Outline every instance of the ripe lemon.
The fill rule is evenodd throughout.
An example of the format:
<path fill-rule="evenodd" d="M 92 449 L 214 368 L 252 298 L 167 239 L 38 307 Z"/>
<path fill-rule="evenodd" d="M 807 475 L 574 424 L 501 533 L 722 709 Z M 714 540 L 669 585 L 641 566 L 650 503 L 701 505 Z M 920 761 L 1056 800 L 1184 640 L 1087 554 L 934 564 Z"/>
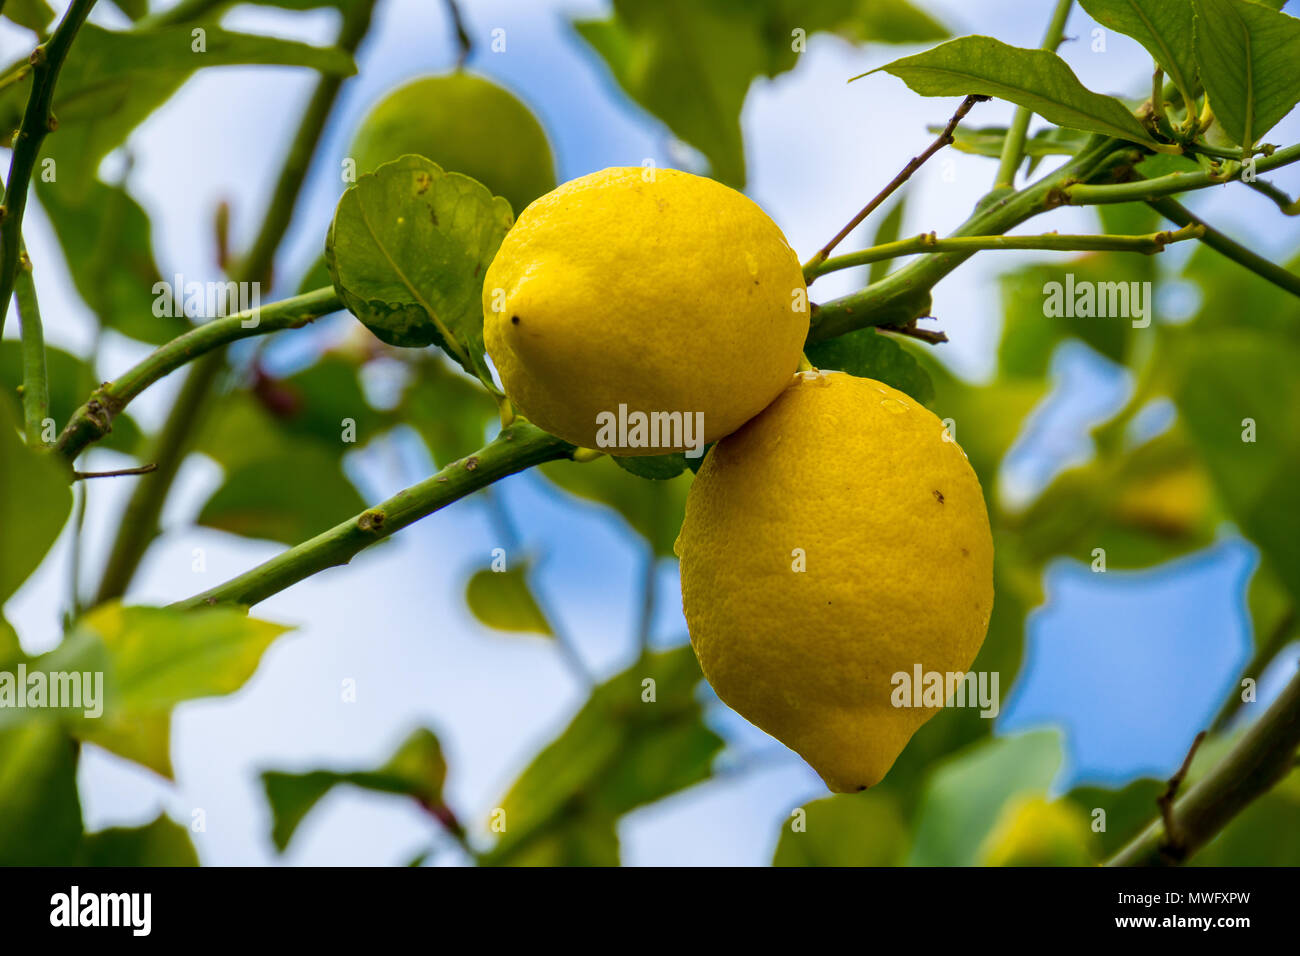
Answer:
<path fill-rule="evenodd" d="M 422 155 L 449 170 L 470 176 L 509 201 L 515 213 L 555 186 L 554 162 L 544 130 L 529 109 L 513 93 L 478 75 L 462 71 L 449 74 L 418 78 L 394 90 L 371 109 L 359 127 L 349 154 L 357 163 L 357 174 L 373 172 L 378 166 L 406 154 Z"/>
<path fill-rule="evenodd" d="M 993 600 L 991 532 L 978 478 L 937 417 L 908 396 L 882 383 L 841 373 L 804 372 L 760 415 L 709 451 L 690 490 L 676 551 L 679 556 L 684 607 L 692 642 L 706 677 L 726 704 L 803 756 L 834 792 L 857 791 L 880 782 L 915 731 L 937 711 L 935 706 L 895 706 L 895 674 L 964 672 L 974 660 L 986 633 Z"/>
<path fill-rule="evenodd" d="M 611 168 L 564 184 L 526 208 L 507 235 L 486 274 L 483 291 L 486 345 L 508 397 L 533 423 L 571 442 L 621 455 L 658 454 L 687 447 L 699 435 L 685 435 L 685 423 L 702 427 L 704 443 L 726 435 L 758 413 L 781 392 L 797 368 L 810 323 L 799 261 L 775 223 L 749 198 L 714 181 L 673 169 Z M 609 431 L 612 418 L 627 426 Z M 640 415 L 642 434 L 633 431 Z"/>

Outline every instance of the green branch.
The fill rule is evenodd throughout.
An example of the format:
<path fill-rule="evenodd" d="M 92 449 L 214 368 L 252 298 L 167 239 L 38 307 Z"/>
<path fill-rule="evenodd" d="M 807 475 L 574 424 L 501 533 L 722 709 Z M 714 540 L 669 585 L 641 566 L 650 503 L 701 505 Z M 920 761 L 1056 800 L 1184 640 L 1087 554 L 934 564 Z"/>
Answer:
<path fill-rule="evenodd" d="M 1023 160 L 1023 152 L 1029 124 L 1033 115 L 1032 111 L 1024 107 L 1017 107 L 1004 142 L 994 189 L 1014 187 L 1015 176 Z M 1041 49 L 1055 52 L 1063 40 L 1066 23 L 1074 0 L 1058 0 L 1053 16 L 1045 33 Z"/>
<path fill-rule="evenodd" d="M 1265 279 L 1296 296 L 1300 296 L 1300 276 L 1257 254 L 1233 240 L 1225 234 L 1209 226 L 1172 198 L 1165 198 L 1147 203 L 1167 219 L 1184 227 L 1198 226 L 1205 232 L 1200 239 L 1207 245 Z"/>
<path fill-rule="evenodd" d="M 962 236 L 939 239 L 933 232 L 888 243 L 829 259 L 810 268 L 813 277 L 831 272 L 904 256 L 927 253 L 997 250 L 1098 251 L 1105 250 L 1137 252 L 1147 254 L 1160 253 L 1167 244 L 1201 237 L 1205 230 L 1204 226 L 1191 225 L 1173 232 L 1165 231 L 1143 235 L 1067 235 L 1054 233 L 1022 236 Z"/>
<path fill-rule="evenodd" d="M 332 288 L 323 288 L 256 309 L 209 321 L 163 345 L 122 375 L 96 389 L 86 403 L 75 412 L 56 442 L 55 449 L 71 463 L 87 446 L 110 433 L 114 417 L 145 389 L 192 360 L 237 340 L 303 326 L 320 317 L 342 309 L 343 305 Z"/>
<path fill-rule="evenodd" d="M 123 595 L 158 528 L 159 518 L 198 421 L 225 366 L 225 350 L 213 350 L 194 364 L 147 456 L 158 465 L 158 471 L 137 483 L 124 511 L 97 594 L 96 604 Z M 269 281 L 275 253 L 288 227 L 310 165 L 345 78 L 325 76 L 318 80 L 283 164 L 263 222 L 251 248 L 233 270 L 232 279 L 243 282 Z M 348 53 L 355 53 L 369 29 L 375 0 L 361 0 L 346 7 L 336 46 Z M 192 8 L 209 6 L 197 1 Z"/>
<path fill-rule="evenodd" d="M 19 270 L 15 282 L 15 295 L 20 325 L 23 378 L 21 391 L 26 439 L 30 447 L 40 447 L 45 423 L 49 416 L 49 394 L 45 345 L 40 310 L 33 279 L 31 263 L 24 250 L 20 258 Z"/>
<path fill-rule="evenodd" d="M 1164 866 L 1180 864 L 1216 835 L 1243 809 L 1274 786 L 1293 769 L 1296 751 L 1300 744 L 1300 673 L 1296 673 L 1278 699 L 1245 732 L 1228 754 L 1171 806 L 1167 824 L 1163 820 L 1154 822 L 1107 863 L 1112 866 Z"/>
<path fill-rule="evenodd" d="M 544 462 L 573 456 L 574 446 L 544 432 L 522 419 L 517 419 L 478 452 L 452 464 L 389 499 L 237 577 L 199 595 L 172 606 L 187 609 L 216 604 L 253 605 L 326 568 L 347 564 L 359 552 L 418 520 L 498 480 Z M 384 600 L 384 595 L 374 595 L 376 601 Z"/>
<path fill-rule="evenodd" d="M 1205 170 L 1195 172 L 1173 173 L 1158 177 L 1123 183 L 1096 185 L 1082 183 L 1071 186 L 1064 191 L 1064 202 L 1075 205 L 1092 205 L 1131 202 L 1148 202 L 1179 193 L 1225 184 L 1223 179 Z M 1286 166 L 1300 160 L 1300 143 L 1275 151 L 1271 156 L 1260 156 L 1255 159 L 1255 170 L 1259 173 Z"/>
<path fill-rule="evenodd" d="M 48 42 L 37 47 L 31 55 L 33 83 L 20 127 L 15 136 L 0 229 L 0 334 L 2 336 L 10 299 L 13 295 L 22 239 L 22 227 L 31 177 L 44 139 L 57 123 L 51 110 L 57 80 L 74 38 L 97 0 L 73 0 Z"/>

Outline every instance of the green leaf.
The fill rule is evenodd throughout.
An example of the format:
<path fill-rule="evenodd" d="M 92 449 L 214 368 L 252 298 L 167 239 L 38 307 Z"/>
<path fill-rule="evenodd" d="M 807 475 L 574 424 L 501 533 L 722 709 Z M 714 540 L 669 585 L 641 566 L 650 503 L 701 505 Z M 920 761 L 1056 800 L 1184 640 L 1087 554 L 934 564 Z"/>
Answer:
<path fill-rule="evenodd" d="M 723 741 L 703 724 L 702 708 L 693 691 L 702 677 L 690 646 L 683 646 L 667 652 L 646 654 L 630 668 L 598 686 L 567 728 L 530 763 L 492 813 L 492 823 L 501 838 L 483 860 L 488 865 L 579 863 L 590 859 L 589 839 L 597 840 L 602 862 L 610 863 L 612 823 L 621 815 L 707 779 L 713 757 L 723 748 Z M 575 842 L 581 844 L 582 853 L 574 851 Z M 595 836 L 583 834 L 589 827 Z"/>
<path fill-rule="evenodd" d="M 72 865 L 82 836 L 82 820 L 76 777 L 77 756 L 75 743 L 54 721 L 38 719 L 19 726 L 0 730 L 0 866 L 35 866 Z"/>
<path fill-rule="evenodd" d="M 394 346 L 417 347 L 437 344 L 489 387 L 492 380 L 484 359 L 483 326 L 481 293 L 484 274 L 513 220 L 508 203 L 468 176 L 444 172 L 438 165 L 422 157 L 408 155 L 380 166 L 373 174 L 363 175 L 341 198 L 328 236 L 326 254 L 334 285 L 347 307 L 380 339 Z"/>
<path fill-rule="evenodd" d="M 499 571 L 486 567 L 476 571 L 467 582 L 466 601 L 470 611 L 485 626 L 498 630 L 518 632 L 534 632 L 553 637 L 553 629 L 533 595 L 528 582 L 529 565 L 524 561 Z"/>
<path fill-rule="evenodd" d="M 1194 0 L 1196 12 L 1195 49 L 1201 77 L 1217 121 L 1232 139 L 1247 149 L 1253 146 L 1300 102 L 1300 72 L 1295 68 L 1300 59 L 1300 20 L 1250 0 Z"/>
<path fill-rule="evenodd" d="M 977 857 L 978 865 L 1003 867 L 1092 866 L 1097 860 L 1097 843 L 1090 828 L 1090 819 L 1083 809 L 1068 799 L 1049 800 L 1045 796 L 1030 794 L 1014 798 L 1007 803 L 980 848 Z"/>
<path fill-rule="evenodd" d="M 687 468 L 688 460 L 683 452 L 670 454 L 626 457 L 611 456 L 617 465 L 625 471 L 643 478 L 654 480 L 665 480 L 677 477 Z M 702 461 L 702 454 L 694 460 Z"/>
<path fill-rule="evenodd" d="M 1135 780 L 1118 790 L 1093 786 L 1076 787 L 1067 795 L 1071 802 L 1084 809 L 1094 819 L 1093 830 L 1097 843 L 1096 857 L 1100 859 L 1110 858 L 1148 825 L 1159 812 L 1156 800 L 1167 789 L 1167 782 L 1144 778 Z M 1095 826 L 1104 821 L 1105 830 L 1097 830 Z M 1104 818 L 1095 816 L 1097 810 L 1104 811 Z"/>
<path fill-rule="evenodd" d="M 190 25 L 116 32 L 88 23 L 81 28 L 60 75 L 52 110 L 59 121 L 59 135 L 50 137 L 45 148 L 46 157 L 54 159 L 59 188 L 68 191 L 68 203 L 79 204 L 93 187 L 96 172 L 103 157 L 123 143 L 129 133 L 177 90 L 198 69 L 212 66 L 257 64 L 308 67 L 329 75 L 346 76 L 356 72 L 351 57 L 339 49 L 322 48 L 274 37 L 229 32 L 213 24 L 203 25 L 205 50 L 197 52 Z M 16 130 L 31 89 L 30 77 L 0 90 L 0 128 Z"/>
<path fill-rule="evenodd" d="M 101 383 L 87 362 L 59 348 L 46 345 L 47 378 L 50 395 L 49 416 L 57 423 L 67 422 L 71 416 L 88 398 L 92 390 Z M 0 390 L 8 397 L 16 419 L 21 416 L 21 401 L 17 391 L 22 382 L 22 346 L 18 340 L 0 340 Z M 123 411 L 113 418 L 112 431 L 96 446 L 134 455 L 141 449 L 143 437 L 135 421 Z"/>
<path fill-rule="evenodd" d="M 197 519 L 199 525 L 251 538 L 279 541 L 291 546 L 305 540 L 366 509 L 365 501 L 342 472 L 337 455 L 315 445 L 299 441 L 287 444 L 279 452 L 244 464 L 228 473 L 225 481 L 204 505 Z"/>
<path fill-rule="evenodd" d="M 97 607 L 78 620 L 62 646 L 28 663 L 28 669 L 104 672 L 103 714 L 97 718 L 71 713 L 69 726 L 74 735 L 171 777 L 169 734 L 171 709 L 184 701 L 228 694 L 240 688 L 254 673 L 267 646 L 289 628 L 249 617 L 243 608 L 215 608 L 183 612 L 164 608 L 126 607 L 113 603 Z"/>
<path fill-rule="evenodd" d="M 1187 104 L 1194 104 L 1198 89 L 1197 68 L 1193 39 L 1195 14 L 1192 0 L 1080 0 L 1080 4 L 1091 17 L 1103 26 L 1133 38 L 1144 47 L 1179 91 Z"/>
<path fill-rule="evenodd" d="M 4 5 L 4 16 L 15 23 L 42 35 L 54 18 L 55 12 L 45 0 L 9 0 Z"/>
<path fill-rule="evenodd" d="M 907 851 L 908 834 L 906 825 L 892 797 L 885 793 L 870 792 L 858 794 L 841 794 L 813 801 L 800 808 L 807 815 L 803 820 L 787 819 L 783 825 L 773 861 L 774 866 L 801 867 L 896 866 L 902 863 Z"/>
<path fill-rule="evenodd" d="M 915 838 L 907 863 L 919 866 L 961 866 L 974 864 L 987 835 L 991 832 L 1009 801 L 1021 795 L 1045 793 L 1060 767 L 1061 755 L 1058 734 L 1054 731 L 1041 731 L 1011 737 L 988 739 L 937 766 L 925 790 L 918 813 Z"/>
<path fill-rule="evenodd" d="M 601 504 L 616 511 L 632 529 L 647 539 L 660 557 L 671 556 L 684 513 L 691 477 L 684 474 L 670 480 L 654 481 L 639 480 L 606 456 L 588 463 L 558 461 L 539 466 L 543 476 L 569 493 Z"/>
<path fill-rule="evenodd" d="M 806 353 L 812 364 L 818 368 L 844 371 L 855 376 L 877 380 L 906 393 L 923 404 L 928 405 L 934 400 L 934 387 L 927 373 L 912 355 L 905 351 L 894 341 L 872 328 L 866 328 L 808 346 Z"/>
<path fill-rule="evenodd" d="M 1057 125 L 1113 136 L 1152 146 L 1157 144 L 1121 101 L 1086 89 L 1058 54 L 1047 51 L 1016 48 L 986 36 L 963 36 L 913 56 L 901 58 L 862 75 L 885 71 L 903 80 L 913 91 L 926 96 L 942 96 L 980 94 L 1001 98 L 1027 108 Z"/>
<path fill-rule="evenodd" d="M 0 662 L 23 657 L 22 647 L 17 633 L 0 612 Z"/>
<path fill-rule="evenodd" d="M 72 496 L 68 483 L 70 476 L 57 459 L 42 451 L 27 447 L 19 436 L 17 419 L 10 401 L 0 401 L 0 527 L 3 531 L 3 545 L 0 549 L 0 608 L 40 564 L 57 538 L 71 510 Z"/>
<path fill-rule="evenodd" d="M 1053 126 L 1041 129 L 1025 139 L 1024 156 L 1035 158 L 1052 155 L 1072 155 L 1078 152 L 1086 141 L 1087 135 L 1080 131 Z M 1002 154 L 1007 131 L 1007 127 L 991 127 L 969 128 L 959 126 L 954 132 L 953 148 L 965 153 L 999 159 Z M 931 134 L 939 135 L 944 127 L 932 125 L 926 128 Z"/>
<path fill-rule="evenodd" d="M 447 768 L 439 740 L 431 730 L 421 728 L 411 733 L 388 761 L 375 771 L 344 771 L 318 770 L 305 773 L 264 772 L 261 777 L 273 818 L 272 841 L 281 853 L 286 849 L 300 823 L 317 803 L 337 785 L 349 785 L 376 792 L 409 797 L 456 827 L 446 808 L 442 794 Z"/>
<path fill-rule="evenodd" d="M 49 184 L 37 179 L 38 196 L 49 217 L 78 293 L 103 325 L 134 339 L 160 345 L 189 330 L 190 324 L 184 317 L 154 314 L 155 284 L 162 281 L 153 253 L 150 222 L 146 211 L 120 186 L 110 186 L 98 180 L 75 190 L 65 189 L 61 181 Z"/>
<path fill-rule="evenodd" d="M 164 814 L 160 814 L 155 820 L 144 826 L 130 828 L 118 827 L 85 834 L 79 865 L 94 867 L 127 867 L 150 866 L 173 867 L 197 867 L 199 863 L 196 851 L 185 828 L 174 822 Z"/>
<path fill-rule="evenodd" d="M 1168 361 L 1177 372 L 1176 401 L 1192 437 L 1200 449 L 1225 507 L 1247 537 L 1262 550 L 1294 598 L 1300 601 L 1300 512 L 1289 506 L 1300 465 L 1300 381 L 1294 373 L 1300 362 L 1300 347 L 1258 331 L 1243 329 L 1216 331 L 1189 328 L 1175 337 Z M 1255 440 L 1248 440 L 1252 421 Z"/>
<path fill-rule="evenodd" d="M 447 365 L 439 356 L 430 355 L 427 361 L 412 363 L 412 375 L 399 406 L 400 415 L 422 436 L 436 465 L 441 468 L 483 446 L 488 425 L 498 417 L 497 405 L 480 384 Z"/>
<path fill-rule="evenodd" d="M 906 201 L 905 196 L 900 196 L 880 221 L 871 241 L 871 245 L 881 245 L 899 240 Z M 881 260 L 870 264 L 868 274 L 868 283 L 874 283 L 885 277 L 895 263 L 888 260 Z"/>

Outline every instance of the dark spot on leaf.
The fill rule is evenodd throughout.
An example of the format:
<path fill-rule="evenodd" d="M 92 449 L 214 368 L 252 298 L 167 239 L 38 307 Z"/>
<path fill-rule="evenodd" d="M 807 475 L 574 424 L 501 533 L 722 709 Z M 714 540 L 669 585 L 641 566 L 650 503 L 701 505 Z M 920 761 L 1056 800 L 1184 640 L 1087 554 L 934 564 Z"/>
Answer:
<path fill-rule="evenodd" d="M 935 489 L 932 493 L 936 499 L 940 504 L 943 504 L 945 499 L 942 493 Z"/>
<path fill-rule="evenodd" d="M 430 216 L 432 224 L 436 227 L 439 226 L 439 219 L 437 215 L 436 210 L 430 208 Z"/>

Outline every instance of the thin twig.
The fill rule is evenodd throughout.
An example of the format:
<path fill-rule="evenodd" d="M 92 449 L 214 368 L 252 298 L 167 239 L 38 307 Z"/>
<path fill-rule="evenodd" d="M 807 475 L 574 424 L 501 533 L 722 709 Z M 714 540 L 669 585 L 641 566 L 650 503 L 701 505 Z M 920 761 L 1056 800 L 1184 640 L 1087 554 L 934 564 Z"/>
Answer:
<path fill-rule="evenodd" d="M 1177 794 L 1190 769 L 1196 753 L 1207 735 L 1207 731 L 1201 731 L 1195 737 L 1179 769 L 1169 780 L 1166 790 L 1156 800 L 1165 829 L 1166 842 L 1162 849 L 1176 860 L 1182 860 L 1184 843 L 1179 838 L 1173 810 Z"/>
<path fill-rule="evenodd" d="M 461 69 L 472 53 L 473 45 L 465 27 L 462 15 L 456 0 L 445 0 L 445 5 L 457 39 L 458 47 L 458 52 L 456 64 L 457 69 Z"/>
<path fill-rule="evenodd" d="M 155 462 L 141 466 L 109 471 L 87 472 L 76 471 L 72 473 L 74 481 L 89 479 L 144 475 L 156 471 L 157 467 Z"/>
<path fill-rule="evenodd" d="M 1255 180 L 1248 183 L 1250 187 L 1273 201 L 1285 216 L 1295 216 L 1300 215 L 1300 199 L 1293 200 L 1287 193 L 1271 183 L 1261 180 Z"/>
<path fill-rule="evenodd" d="M 1200 237 L 1202 242 L 1263 278 L 1296 296 L 1300 297 L 1300 276 L 1257 254 L 1206 223 L 1172 198 L 1167 197 L 1147 202 L 1150 206 L 1166 218 L 1181 226 L 1201 226 L 1205 233 Z"/>
<path fill-rule="evenodd" d="M 971 95 L 966 97 L 935 141 L 921 154 L 913 158 L 895 178 L 879 193 L 833 238 L 805 264 L 804 269 L 808 271 L 827 259 L 834 248 L 886 199 L 907 181 L 910 176 L 938 151 L 953 142 L 953 133 L 961 121 L 976 103 L 988 100 L 989 96 Z"/>
<path fill-rule="evenodd" d="M 931 345 L 945 344 L 950 340 L 942 330 L 925 330 L 909 324 L 905 326 L 880 326 L 878 331 L 897 334 L 917 339 Z M 933 318 L 927 316 L 919 318 Z"/>

